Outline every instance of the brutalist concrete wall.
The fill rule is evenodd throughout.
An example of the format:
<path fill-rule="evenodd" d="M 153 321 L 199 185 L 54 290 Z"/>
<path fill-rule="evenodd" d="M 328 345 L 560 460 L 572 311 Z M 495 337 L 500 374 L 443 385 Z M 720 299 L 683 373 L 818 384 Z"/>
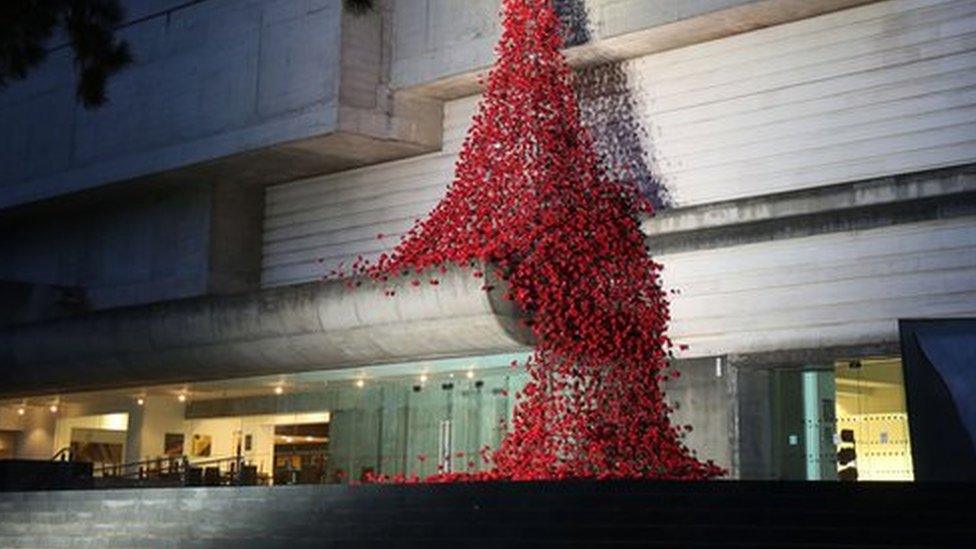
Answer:
<path fill-rule="evenodd" d="M 117 34 L 129 42 L 135 62 L 109 81 L 107 106 L 89 112 L 74 100 L 75 75 L 71 49 L 56 43 L 48 59 L 24 81 L 11 85 L 0 94 L 0 208 L 179 167 L 273 144 L 331 132 L 337 123 L 341 21 L 339 0 L 210 0 L 206 2 L 173 2 L 158 0 L 151 3 L 130 1 L 126 5 L 133 13 Z"/>
<path fill-rule="evenodd" d="M 99 201 L 63 211 L 48 211 L 5 220 L 0 229 L 0 280 L 77 289 L 74 312 L 143 303 L 202 294 L 207 288 L 209 266 L 212 193 L 209 184 L 175 189 L 162 189 L 139 194 L 127 193 L 115 199 Z M 52 315 L 35 310 L 30 320 Z"/>

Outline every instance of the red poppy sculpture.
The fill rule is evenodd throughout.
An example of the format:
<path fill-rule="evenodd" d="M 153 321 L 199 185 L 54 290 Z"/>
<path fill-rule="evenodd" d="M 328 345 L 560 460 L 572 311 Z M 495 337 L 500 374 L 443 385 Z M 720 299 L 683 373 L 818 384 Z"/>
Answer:
<path fill-rule="evenodd" d="M 503 444 L 490 455 L 491 469 L 480 473 L 441 474 L 428 480 L 613 478 L 706 479 L 723 474 L 719 466 L 697 460 L 682 442 L 684 427 L 672 425 L 662 389 L 672 345 L 666 333 L 669 320 L 668 300 L 661 288 L 658 265 L 648 256 L 638 219 L 652 210 L 631 181 L 612 180 L 601 172 L 592 142 L 581 122 L 570 71 L 561 53 L 560 26 L 549 0 L 505 0 L 503 11 L 503 33 L 496 49 L 497 61 L 489 75 L 484 95 L 457 162 L 455 178 L 440 203 L 408 233 L 391 254 L 381 256 L 377 264 L 356 269 L 380 281 L 405 271 L 420 273 L 418 279 L 437 281 L 424 273 L 453 264 L 472 269 L 473 276 L 484 276 L 477 266 L 488 265 L 507 288 L 485 286 L 485 291 L 503 291 L 525 311 L 536 341 L 535 351 L 525 365 L 530 378 L 518 395 L 515 411 Z"/>

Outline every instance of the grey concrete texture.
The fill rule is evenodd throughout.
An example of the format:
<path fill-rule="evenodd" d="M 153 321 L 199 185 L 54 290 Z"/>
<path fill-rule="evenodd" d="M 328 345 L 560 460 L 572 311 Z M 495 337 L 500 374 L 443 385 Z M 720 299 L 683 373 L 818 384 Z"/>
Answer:
<path fill-rule="evenodd" d="M 263 188 L 228 182 L 149 189 L 131 189 L 76 204 L 34 208 L 26 213 L 5 218 L 0 226 L 0 306 L 6 315 L 0 324 L 22 323 L 111 308 L 211 294 L 234 294 L 256 289 L 260 283 L 261 246 L 264 198 Z"/>
<path fill-rule="evenodd" d="M 741 244 L 807 236 L 974 215 L 976 211 L 976 165 L 965 164 L 948 168 L 901 174 L 797 191 L 661 211 L 643 221 L 642 228 L 652 255 L 716 248 Z"/>
<path fill-rule="evenodd" d="M 871 2 L 875 0 L 557 0 L 564 15 L 564 25 L 572 27 L 570 42 L 578 43 L 565 51 L 572 65 L 598 64 L 625 59 L 796 20 Z M 391 80 L 393 86 L 444 98 L 455 98 L 473 93 L 478 89 L 477 74 L 488 68 L 493 60 L 493 48 L 500 34 L 500 0 L 468 0 L 461 2 L 450 0 L 394 1 L 394 26 L 395 36 Z"/>
<path fill-rule="evenodd" d="M 81 301 L 78 308 L 91 310 L 199 295 L 206 291 L 207 283 L 212 211 L 215 207 L 210 185 L 194 185 L 173 189 L 142 190 L 139 194 L 127 192 L 110 199 L 92 201 L 65 208 L 37 211 L 4 220 L 0 228 L 0 280 L 36 285 L 78 289 Z M 34 311 L 33 317 L 59 315 L 57 308 Z M 16 310 L 5 309 L 5 314 L 17 316 Z"/>
<path fill-rule="evenodd" d="M 672 364 L 681 375 L 678 379 L 667 381 L 664 386 L 669 404 L 675 408 L 670 417 L 674 425 L 691 425 L 694 429 L 685 435 L 684 441 L 699 459 L 713 461 L 727 470 L 730 478 L 739 478 L 739 465 L 737 427 L 739 412 L 737 408 L 737 373 L 723 356 L 698 359 L 677 360 Z"/>
<path fill-rule="evenodd" d="M 131 19 L 118 32 L 130 45 L 135 62 L 109 81 L 109 104 L 95 110 L 84 110 L 74 99 L 75 74 L 70 47 L 55 47 L 47 60 L 23 82 L 14 83 L 0 93 L 0 209 L 123 181 L 213 181 L 218 178 L 265 183 L 432 151 L 440 145 L 439 103 L 396 99 L 382 87 L 382 15 L 376 12 L 352 19 L 343 13 L 340 0 L 216 0 L 176 3 L 159 0 L 151 3 L 127 2 Z"/>
<path fill-rule="evenodd" d="M 242 377 L 266 374 L 341 368 L 414 360 L 478 355 L 524 350 L 531 342 L 528 329 L 520 323 L 517 306 L 501 298 L 502 284 L 489 292 L 480 290 L 486 279 L 473 277 L 471 271 L 455 269 L 437 277 L 440 285 L 412 286 L 412 275 L 390 282 L 397 292 L 395 299 L 384 295 L 383 288 L 366 281 L 360 288 L 348 289 L 344 281 L 316 282 L 232 296 L 210 296 L 109 310 L 61 320 L 13 326 L 0 331 L 0 394 L 7 396 Z"/>

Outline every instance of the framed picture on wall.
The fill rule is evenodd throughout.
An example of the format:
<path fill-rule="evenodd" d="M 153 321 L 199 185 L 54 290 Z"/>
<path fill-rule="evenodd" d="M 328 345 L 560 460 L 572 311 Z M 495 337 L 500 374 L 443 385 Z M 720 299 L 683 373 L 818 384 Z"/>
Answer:
<path fill-rule="evenodd" d="M 208 435 L 193 434 L 193 456 L 198 457 L 207 457 L 211 456 L 212 446 L 212 437 Z"/>
<path fill-rule="evenodd" d="M 177 457 L 184 455 L 184 433 L 166 433 L 164 436 L 164 455 Z"/>

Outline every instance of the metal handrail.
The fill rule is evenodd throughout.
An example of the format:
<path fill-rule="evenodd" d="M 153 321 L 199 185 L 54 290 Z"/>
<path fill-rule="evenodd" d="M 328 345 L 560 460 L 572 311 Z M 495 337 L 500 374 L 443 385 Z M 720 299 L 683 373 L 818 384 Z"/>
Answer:
<path fill-rule="evenodd" d="M 236 472 L 239 472 L 244 460 L 243 456 L 235 456 L 205 459 L 192 462 L 184 455 L 177 458 L 173 456 L 165 458 L 157 458 L 122 464 L 105 464 L 96 470 L 104 477 L 108 476 L 118 478 L 136 477 L 140 478 L 154 474 L 159 475 L 164 472 L 163 464 L 166 464 L 165 472 L 172 474 L 184 474 L 188 468 L 227 463 L 237 463 Z"/>
<path fill-rule="evenodd" d="M 65 447 L 61 448 L 51 457 L 51 461 L 72 461 L 72 455 L 70 445 Z"/>

